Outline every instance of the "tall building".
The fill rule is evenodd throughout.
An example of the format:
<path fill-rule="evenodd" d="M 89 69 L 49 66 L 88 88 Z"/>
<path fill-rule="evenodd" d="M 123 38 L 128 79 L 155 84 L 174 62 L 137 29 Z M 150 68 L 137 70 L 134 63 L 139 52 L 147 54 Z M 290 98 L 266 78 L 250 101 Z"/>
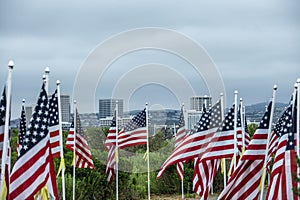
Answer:
<path fill-rule="evenodd" d="M 202 111 L 190 110 L 188 110 L 186 111 L 187 115 L 187 122 L 186 127 L 188 131 L 189 129 L 189 131 L 193 129 L 194 127 L 199 121 L 202 114 Z"/>
<path fill-rule="evenodd" d="M 118 102 L 118 116 L 121 117 L 123 116 L 123 103 L 124 105 L 123 99 L 99 99 L 99 119 L 104 118 L 113 116 L 113 115 L 115 108 L 116 102 Z"/>
<path fill-rule="evenodd" d="M 30 105 L 32 106 L 25 106 L 25 110 L 26 122 L 27 127 L 28 126 L 30 122 L 30 120 L 32 116 L 32 114 L 35 108 L 35 104 Z"/>
<path fill-rule="evenodd" d="M 62 122 L 70 122 L 70 96 L 65 94 L 61 94 L 60 97 L 61 106 L 61 110 Z"/>
<path fill-rule="evenodd" d="M 203 105 L 205 105 L 207 110 L 208 109 L 211 108 L 212 104 L 212 97 L 210 96 L 204 95 L 206 96 L 196 96 L 190 97 L 190 110 L 203 111 Z"/>

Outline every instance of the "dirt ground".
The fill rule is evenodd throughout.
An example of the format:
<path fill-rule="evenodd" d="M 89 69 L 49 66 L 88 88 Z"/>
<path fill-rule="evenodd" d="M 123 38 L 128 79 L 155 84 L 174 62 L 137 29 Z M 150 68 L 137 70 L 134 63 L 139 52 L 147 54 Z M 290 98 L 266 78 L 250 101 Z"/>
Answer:
<path fill-rule="evenodd" d="M 154 200 L 179 200 L 183 199 L 181 197 L 181 195 L 175 195 L 171 196 L 169 195 L 165 195 L 159 196 L 151 195 L 151 200 L 153 199 Z M 209 195 L 208 200 L 216 200 L 218 196 L 217 194 L 215 195 Z M 185 198 L 185 200 L 199 200 L 199 197 L 196 196 L 192 198 Z"/>

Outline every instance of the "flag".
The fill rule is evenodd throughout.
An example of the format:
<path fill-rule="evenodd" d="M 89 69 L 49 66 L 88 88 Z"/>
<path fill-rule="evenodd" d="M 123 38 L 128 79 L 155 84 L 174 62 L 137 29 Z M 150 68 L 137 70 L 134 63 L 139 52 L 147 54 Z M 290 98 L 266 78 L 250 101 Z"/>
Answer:
<path fill-rule="evenodd" d="M 77 135 L 76 136 L 75 141 L 75 150 L 76 148 L 75 155 L 76 155 L 75 160 L 75 166 L 78 168 L 88 168 L 92 169 L 94 168 L 94 164 L 92 158 L 91 152 L 85 137 L 81 128 L 81 124 L 79 116 L 77 110 L 76 111 L 76 134 L 75 134 L 74 125 L 74 120 L 72 123 L 69 132 L 67 140 L 66 147 L 67 148 L 73 152 L 74 152 L 74 135 Z"/>
<path fill-rule="evenodd" d="M 218 170 L 220 163 L 220 158 L 232 158 L 234 151 L 234 111 L 235 106 L 233 105 L 229 110 L 221 126 L 213 137 L 206 150 L 204 154 L 200 158 L 195 159 L 194 166 L 193 187 L 193 191 L 199 195 L 201 199 L 207 199 L 209 192 L 215 176 Z"/>
<path fill-rule="evenodd" d="M 57 112 L 60 112 L 58 108 L 58 100 L 57 89 L 52 95 L 50 99 L 49 100 L 49 125 L 50 139 L 50 143 L 52 156 L 53 158 L 60 157 L 60 136 L 59 129 L 60 131 L 59 122 L 59 113 Z"/>
<path fill-rule="evenodd" d="M 10 178 L 10 199 L 18 199 L 22 200 L 27 199 L 34 199 L 34 197 L 41 189 L 47 185 L 50 196 L 55 199 L 58 199 L 53 162 L 52 159 L 50 147 L 50 140 L 48 126 L 48 118 L 49 114 L 48 109 L 48 101 L 46 92 L 43 84 L 36 106 L 22 144 L 20 148 L 20 154 L 12 170 Z"/>
<path fill-rule="evenodd" d="M 115 113 L 110 127 L 108 133 L 104 146 L 108 152 L 108 156 L 106 162 L 106 169 L 107 179 L 110 183 L 113 181 L 115 174 L 115 167 L 116 161 L 115 163 L 116 145 L 116 131 L 117 133 L 116 126 L 116 113 Z"/>
<path fill-rule="evenodd" d="M 177 131 L 176 136 L 175 147 L 177 147 L 184 139 L 184 138 L 186 135 L 185 123 L 183 110 L 183 106 L 182 105 L 181 111 L 179 123 L 179 127 Z M 180 162 L 176 164 L 176 171 L 180 180 L 183 180 L 184 172 L 184 163 L 182 162 Z"/>
<path fill-rule="evenodd" d="M 295 179 L 295 175 L 296 177 L 297 175 L 296 154 L 294 144 L 294 135 L 295 133 L 292 128 L 297 126 L 293 126 L 292 119 L 289 125 L 289 130 L 287 143 L 286 148 L 284 155 L 284 159 L 282 168 L 281 179 L 282 196 L 279 198 L 283 199 L 292 200 L 296 200 L 298 199 L 297 195 L 293 192 L 293 189 L 297 189 L 297 183 Z"/>
<path fill-rule="evenodd" d="M 167 160 L 163 163 L 157 176 L 159 179 L 163 174 L 167 167 L 183 161 L 188 161 L 196 157 L 201 157 L 205 151 L 213 136 L 221 124 L 221 101 L 219 100 L 210 110 L 209 112 L 204 112 L 201 117 L 194 130 L 192 130 L 190 134 L 186 136 L 182 142 L 177 146 Z"/>
<path fill-rule="evenodd" d="M 235 106 L 233 105 L 229 110 L 222 123 L 222 126 L 218 128 L 216 132 L 213 136 L 209 144 L 204 153 L 201 157 L 202 160 L 209 160 L 225 158 L 230 158 L 233 156 L 234 152 L 234 111 Z M 240 118 L 238 118 L 238 125 L 240 125 Z"/>
<path fill-rule="evenodd" d="M 245 152 L 243 156 L 236 167 L 228 181 L 228 183 L 220 195 L 218 199 L 257 199 L 259 192 L 259 187 L 261 179 L 264 160 L 268 135 L 268 127 L 269 129 L 271 110 L 272 102 L 270 102 L 266 111 L 261 121 L 259 126 L 255 132 L 252 139 Z"/>
<path fill-rule="evenodd" d="M 199 158 L 195 158 L 194 162 L 194 166 L 193 185 L 193 191 L 197 193 L 200 197 L 200 199 L 207 199 L 210 189 L 213 183 L 214 177 L 216 176 L 220 163 L 220 159 L 208 160 L 204 161 Z"/>
<path fill-rule="evenodd" d="M 25 138 L 26 130 L 26 120 L 25 109 L 24 105 L 22 105 L 21 116 L 20 120 L 20 124 L 18 136 L 17 145 L 17 151 L 19 157 L 20 155 L 20 148 L 23 142 L 23 138 Z"/>
<path fill-rule="evenodd" d="M 7 150 L 7 156 L 5 161 L 4 161 L 2 157 L 4 144 L 5 122 L 6 124 L 6 113 L 7 109 L 6 107 L 7 103 L 6 96 L 6 91 L 5 86 L 0 100 L 0 164 L 2 167 L 2 162 L 5 162 L 5 165 L 4 180 L 3 185 L 1 189 L 1 195 L 2 199 L 8 199 L 9 188 L 9 184 L 10 168 L 9 170 L 10 164 L 10 143 L 8 142 Z M 8 136 L 8 141 L 11 141 L 10 140 Z M 0 174 L 1 172 L 2 168 L 1 170 L 0 168 Z"/>
<path fill-rule="evenodd" d="M 122 129 L 118 135 L 118 144 L 120 149 L 122 149 L 130 146 L 143 145 L 147 144 L 147 135 L 146 116 L 146 109 L 145 109 L 139 113 L 135 116 L 133 118 L 130 122 L 126 124 L 124 128 L 122 128 Z"/>
<path fill-rule="evenodd" d="M 268 188 L 267 197 L 269 199 L 294 199 L 295 197 L 293 193 L 292 188 L 298 187 L 297 186 L 292 175 L 296 175 L 298 173 L 295 171 L 296 167 L 295 159 L 296 157 L 294 147 L 290 142 L 294 140 L 294 134 L 296 131 L 291 128 L 296 127 L 292 120 L 293 120 L 292 114 L 293 112 L 292 104 L 290 104 L 276 124 L 274 132 L 276 132 L 279 139 L 275 152 L 276 152 L 272 169 L 270 177 L 270 184 Z M 296 118 L 294 115 L 294 119 Z"/>

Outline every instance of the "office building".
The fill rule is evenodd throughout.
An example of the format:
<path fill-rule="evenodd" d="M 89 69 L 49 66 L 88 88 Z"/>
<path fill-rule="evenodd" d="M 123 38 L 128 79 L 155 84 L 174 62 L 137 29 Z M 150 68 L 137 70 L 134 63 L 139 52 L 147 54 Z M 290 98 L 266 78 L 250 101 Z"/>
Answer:
<path fill-rule="evenodd" d="M 61 110 L 62 122 L 70 122 L 70 96 L 65 94 L 61 94 L 60 97 L 61 106 Z"/>
<path fill-rule="evenodd" d="M 123 116 L 123 99 L 99 99 L 99 118 L 102 119 L 100 118 L 112 117 L 114 114 L 115 107 L 117 102 L 118 102 L 118 116 L 121 117 Z"/>
<path fill-rule="evenodd" d="M 196 96 L 190 97 L 190 110 L 203 111 L 203 105 L 207 106 L 206 107 L 206 109 L 210 109 L 212 105 L 212 97 L 210 96 L 204 95 L 206 96 Z"/>

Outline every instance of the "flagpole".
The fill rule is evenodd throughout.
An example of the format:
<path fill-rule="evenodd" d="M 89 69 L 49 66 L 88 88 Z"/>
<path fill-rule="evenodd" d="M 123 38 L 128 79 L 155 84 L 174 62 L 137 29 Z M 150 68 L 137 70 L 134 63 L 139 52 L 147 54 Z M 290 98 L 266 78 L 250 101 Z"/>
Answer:
<path fill-rule="evenodd" d="M 13 61 L 11 59 L 8 64 L 9 69 L 8 72 L 7 86 L 6 97 L 7 102 L 6 103 L 5 123 L 4 132 L 3 146 L 2 155 L 1 169 L 4 169 L 2 170 L 1 171 L 1 190 L 2 190 L 4 182 L 5 174 L 5 165 L 7 160 L 8 146 L 10 141 L 9 140 L 9 133 L 10 115 L 10 109 L 11 97 L 12 79 L 12 73 L 14 65 Z M 9 170 L 10 172 L 10 169 Z"/>
<path fill-rule="evenodd" d="M 75 200 L 75 177 L 76 173 L 75 175 L 76 165 L 76 139 L 77 129 L 76 131 L 77 125 L 77 105 L 76 100 L 74 100 L 73 109 L 73 113 L 74 117 L 73 121 L 74 125 L 74 144 L 73 159 L 74 163 L 73 164 L 73 200 Z"/>
<path fill-rule="evenodd" d="M 233 160 L 234 158 L 233 162 L 234 160 L 233 165 L 234 163 L 234 169 L 236 169 L 236 158 L 237 154 L 236 156 L 237 152 L 237 110 L 238 96 L 238 92 L 236 89 L 234 92 L 235 99 L 234 114 L 234 155 Z"/>
<path fill-rule="evenodd" d="M 273 91 L 272 102 L 270 117 L 268 132 L 268 136 L 267 141 L 265 155 L 262 175 L 261 180 L 261 187 L 260 200 L 263 200 L 264 194 L 264 187 L 265 179 L 266 167 L 268 154 L 269 146 L 269 141 L 271 136 L 272 126 L 273 116 L 274 114 L 275 100 L 277 89 L 277 85 L 274 85 Z"/>
<path fill-rule="evenodd" d="M 224 117 L 224 94 L 222 93 L 220 93 L 221 103 L 221 120 L 223 123 Z M 226 178 L 226 173 L 227 175 L 226 170 L 226 159 L 224 158 L 220 160 L 222 161 L 220 162 L 223 162 L 224 171 L 223 176 L 223 183 L 225 189 L 227 181 Z"/>
<path fill-rule="evenodd" d="M 242 137 L 242 154 L 245 149 L 245 123 L 244 119 L 245 121 L 243 110 L 243 101 L 241 97 L 240 100 L 240 111 L 241 121 Z"/>
<path fill-rule="evenodd" d="M 119 154 L 118 149 L 119 149 L 118 140 L 118 101 L 116 101 L 116 105 L 115 110 L 116 114 L 115 118 L 116 117 L 115 121 L 116 119 L 116 149 L 115 153 L 116 165 L 115 170 L 116 168 L 116 200 L 118 200 L 119 191 L 118 190 L 119 179 L 118 178 L 118 173 L 119 157 L 118 152 Z"/>
<path fill-rule="evenodd" d="M 182 176 L 181 183 L 182 196 L 182 200 L 184 200 L 184 176 Z M 182 113 L 184 113 L 184 103 L 182 103 Z M 174 130 L 176 136 L 175 124 L 174 125 Z M 185 128 L 184 130 L 186 130 Z M 183 166 L 184 168 L 184 165 Z"/>
<path fill-rule="evenodd" d="M 62 196 L 63 200 L 65 200 L 65 175 L 64 177 L 65 169 L 64 159 L 63 146 L 63 138 L 62 133 L 63 135 L 62 128 L 62 123 L 61 108 L 60 91 L 60 82 L 58 79 L 56 83 L 57 85 L 57 90 L 58 106 L 58 110 L 59 126 L 60 144 L 60 151 L 61 163 L 63 163 L 62 169 Z"/>
<path fill-rule="evenodd" d="M 299 150 L 300 144 L 299 138 L 300 134 L 300 78 L 298 78 L 297 81 L 297 115 L 296 120 L 297 124 L 296 122 L 297 128 L 296 126 L 297 135 L 296 133 L 297 139 L 296 137 L 297 145 L 297 151 L 296 151 L 298 159 L 300 155 L 300 148 Z M 297 170 L 297 176 L 299 179 L 299 176 L 300 170 L 298 165 Z M 300 183 L 298 181 L 298 188 L 300 187 Z"/>
<path fill-rule="evenodd" d="M 148 122 L 148 103 L 146 103 L 146 123 L 147 139 L 147 163 L 148 179 L 147 177 L 148 183 L 148 200 L 150 200 L 150 164 L 149 159 L 150 155 L 148 154 L 150 154 L 149 149 L 149 137 Z"/>

